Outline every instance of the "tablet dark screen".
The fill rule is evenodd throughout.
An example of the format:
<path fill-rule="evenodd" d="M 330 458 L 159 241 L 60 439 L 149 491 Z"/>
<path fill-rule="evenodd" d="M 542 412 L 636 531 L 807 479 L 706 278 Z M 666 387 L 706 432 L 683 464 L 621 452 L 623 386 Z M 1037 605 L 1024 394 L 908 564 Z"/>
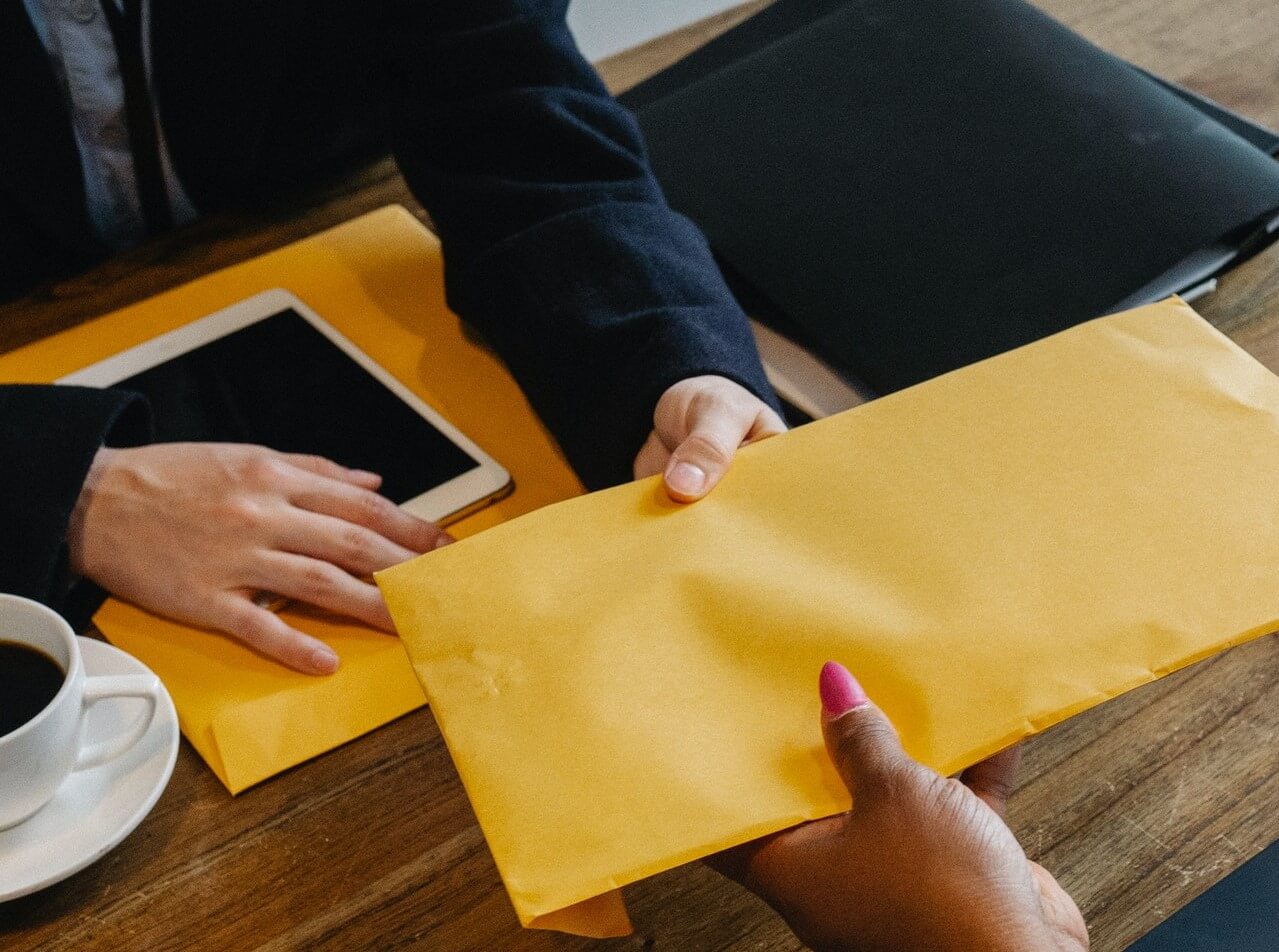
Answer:
<path fill-rule="evenodd" d="M 114 384 L 116 388 L 142 392 L 151 401 L 158 442 L 199 441 L 261 444 L 283 452 L 318 454 L 349 467 L 374 471 L 385 477 L 381 492 L 399 504 L 478 466 L 477 462 L 422 418 L 389 389 L 293 310 L 286 310 Z"/>

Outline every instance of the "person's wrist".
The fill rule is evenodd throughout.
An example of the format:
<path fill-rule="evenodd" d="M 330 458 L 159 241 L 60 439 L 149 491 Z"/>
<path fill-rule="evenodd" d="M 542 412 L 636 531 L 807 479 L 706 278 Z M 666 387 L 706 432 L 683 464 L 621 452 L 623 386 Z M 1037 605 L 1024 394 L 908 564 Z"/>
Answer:
<path fill-rule="evenodd" d="M 85 564 L 85 547 L 86 516 L 93 496 L 101 482 L 104 474 L 119 451 L 108 447 L 103 446 L 97 451 L 87 473 L 79 495 L 68 520 L 67 536 L 68 558 L 71 570 L 77 576 L 86 577 Z"/>

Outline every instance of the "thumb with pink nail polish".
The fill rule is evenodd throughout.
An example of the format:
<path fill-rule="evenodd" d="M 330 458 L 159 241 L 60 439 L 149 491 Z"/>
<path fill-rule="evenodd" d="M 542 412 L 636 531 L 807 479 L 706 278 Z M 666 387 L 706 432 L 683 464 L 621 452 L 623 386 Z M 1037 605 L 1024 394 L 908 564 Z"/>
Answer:
<path fill-rule="evenodd" d="M 803 942 L 818 952 L 852 952 L 871 948 L 888 952 L 1085 952 L 1090 941 L 1079 909 L 1046 870 L 1029 860 L 1000 815 L 1017 759 L 1006 751 L 950 780 L 909 757 L 891 723 L 847 668 L 832 660 L 823 666 L 817 681 L 822 705 L 822 728 L 831 759 L 854 801 L 850 812 L 804 824 L 721 854 L 711 864 L 753 890 L 778 911 Z"/>

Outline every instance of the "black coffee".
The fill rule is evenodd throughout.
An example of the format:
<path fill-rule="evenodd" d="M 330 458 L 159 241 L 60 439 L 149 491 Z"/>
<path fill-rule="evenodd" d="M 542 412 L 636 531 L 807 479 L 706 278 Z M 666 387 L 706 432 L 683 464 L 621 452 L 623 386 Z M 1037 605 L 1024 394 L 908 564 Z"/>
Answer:
<path fill-rule="evenodd" d="M 18 729 L 39 714 L 57 694 L 66 678 L 60 665 L 44 652 L 30 645 L 0 640 L 0 737 Z"/>

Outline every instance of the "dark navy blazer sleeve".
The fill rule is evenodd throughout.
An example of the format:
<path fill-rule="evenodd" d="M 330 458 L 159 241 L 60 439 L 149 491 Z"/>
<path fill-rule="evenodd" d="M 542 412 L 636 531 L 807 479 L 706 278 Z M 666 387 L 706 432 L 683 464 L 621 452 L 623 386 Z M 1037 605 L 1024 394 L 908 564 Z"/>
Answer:
<path fill-rule="evenodd" d="M 62 613 L 78 631 L 85 626 L 103 594 L 88 582 L 76 582 L 70 571 L 66 538 L 68 523 L 97 450 L 104 445 L 128 446 L 146 443 L 150 437 L 150 416 L 140 395 L 119 391 L 66 386 L 0 385 L 0 522 L 5 534 L 0 540 L 0 591 L 39 600 Z"/>
<path fill-rule="evenodd" d="M 393 3 L 388 38 L 394 108 L 394 149 L 405 178 L 434 219 L 444 244 L 448 302 L 499 353 L 587 486 L 596 488 L 630 479 L 632 461 L 652 426 L 654 405 L 666 387 L 689 376 L 715 373 L 735 380 L 774 405 L 745 316 L 728 290 L 699 230 L 667 206 L 647 163 L 642 139 L 632 115 L 614 100 L 577 49 L 564 21 L 568 0 L 472 0 L 444 3 Z"/>

